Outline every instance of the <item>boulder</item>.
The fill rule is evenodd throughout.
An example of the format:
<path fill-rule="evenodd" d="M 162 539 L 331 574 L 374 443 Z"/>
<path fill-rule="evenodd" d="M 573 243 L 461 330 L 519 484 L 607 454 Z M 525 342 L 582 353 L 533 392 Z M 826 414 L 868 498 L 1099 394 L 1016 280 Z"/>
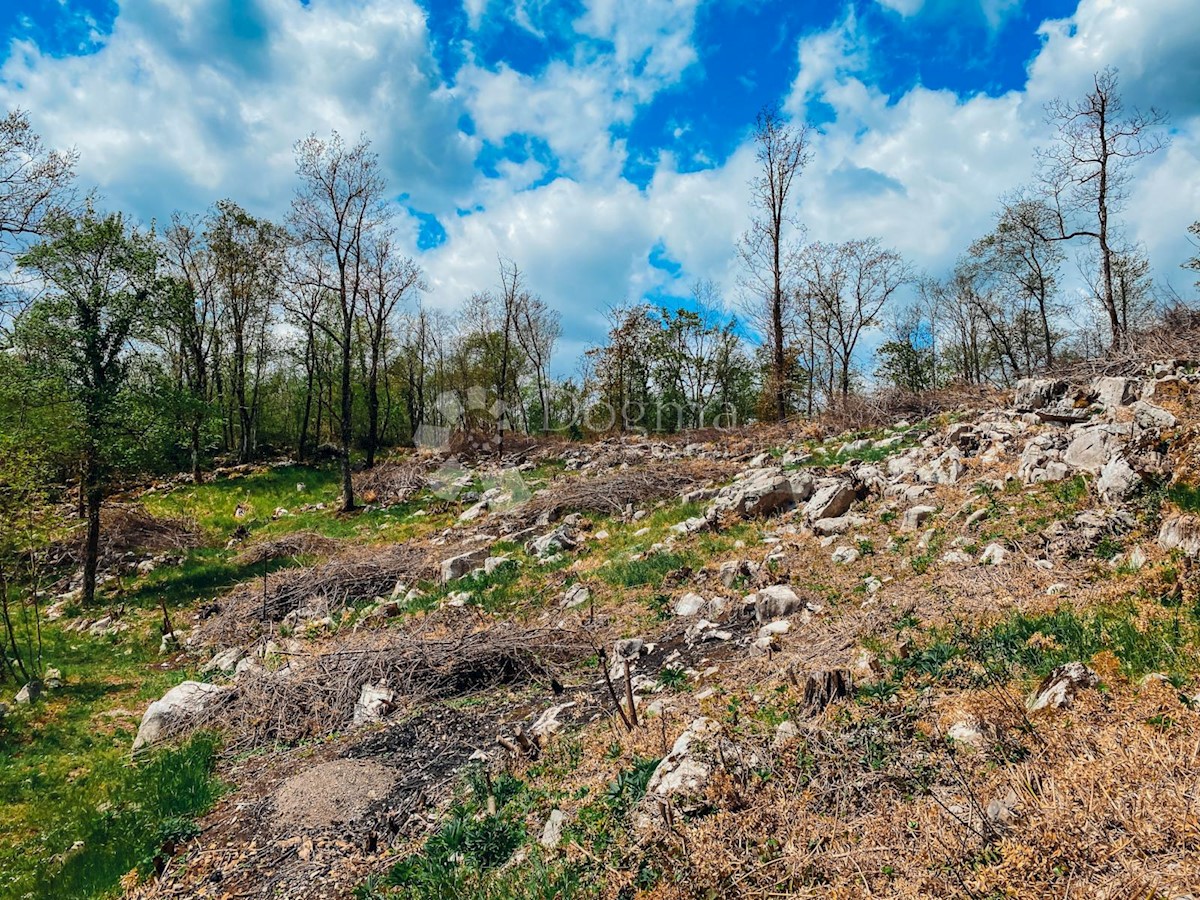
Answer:
<path fill-rule="evenodd" d="M 1159 546 L 1166 550 L 1178 550 L 1190 557 L 1200 558 L 1200 517 L 1185 515 L 1175 515 L 1166 519 L 1161 526 L 1158 538 Z"/>
<path fill-rule="evenodd" d="M 690 592 L 685 594 L 676 601 L 674 608 L 675 615 L 683 617 L 689 617 L 697 615 L 703 610 L 706 604 L 705 598 L 693 592 Z"/>
<path fill-rule="evenodd" d="M 465 576 L 482 566 L 489 556 L 488 548 L 484 547 L 449 558 L 441 562 L 441 581 L 445 583 L 456 580 Z"/>
<path fill-rule="evenodd" d="M 35 680 L 27 683 L 19 690 L 14 699 L 18 705 L 29 705 L 37 701 L 41 695 L 43 686 L 41 682 Z"/>
<path fill-rule="evenodd" d="M 231 647 L 217 653 L 201 670 L 201 674 L 224 673 L 230 673 L 234 672 L 239 662 L 246 656 L 246 652 L 238 647 Z"/>
<path fill-rule="evenodd" d="M 209 710 L 228 698 L 234 689 L 230 687 L 194 681 L 185 681 L 170 690 L 160 699 L 151 703 L 142 718 L 133 746 L 135 752 L 144 747 L 151 746 L 169 737 L 170 733 L 188 720 Z"/>
<path fill-rule="evenodd" d="M 1141 393 L 1141 382 L 1135 378 L 1119 377 L 1101 377 L 1094 379 L 1091 385 L 1091 390 L 1095 397 L 1095 402 L 1107 411 L 1133 403 Z"/>
<path fill-rule="evenodd" d="M 790 586 L 781 584 L 767 587 L 747 597 L 747 603 L 753 605 L 758 623 L 765 623 L 788 616 L 806 609 L 806 604 Z"/>
<path fill-rule="evenodd" d="M 788 509 L 805 500 L 812 494 L 813 484 L 812 477 L 807 472 L 788 476 L 776 467 L 751 470 L 738 477 L 734 482 L 719 491 L 705 518 L 712 520 L 727 512 L 731 512 L 743 518 L 763 517 Z"/>
<path fill-rule="evenodd" d="M 844 515 L 842 516 L 820 519 L 813 523 L 813 532 L 819 536 L 831 536 L 844 534 L 851 530 L 864 527 L 869 524 L 869 520 L 864 517 L 855 515 Z"/>
<path fill-rule="evenodd" d="M 1159 406 L 1145 401 L 1139 401 L 1133 404 L 1134 422 L 1141 428 L 1149 430 L 1161 430 L 1174 428 L 1177 424 L 1177 419 L 1173 414 Z"/>
<path fill-rule="evenodd" d="M 1048 709 L 1060 709 L 1070 707 L 1078 693 L 1083 690 L 1093 688 L 1098 684 L 1099 679 L 1096 673 L 1081 662 L 1071 662 L 1058 667 L 1047 676 L 1027 701 L 1027 707 L 1032 712 Z"/>
<path fill-rule="evenodd" d="M 1014 406 L 1020 411 L 1029 411 L 1042 409 L 1061 399 L 1065 394 L 1068 387 L 1065 381 L 1042 379 L 1026 378 L 1018 381 L 1015 387 Z"/>
<path fill-rule="evenodd" d="M 382 683 L 373 685 L 368 683 L 362 685 L 359 698 L 355 706 L 353 714 L 353 724 L 358 725 L 380 721 L 395 707 L 395 692 Z"/>
<path fill-rule="evenodd" d="M 922 505 L 918 505 L 906 510 L 902 518 L 901 526 L 904 531 L 915 531 L 921 528 L 925 524 L 927 520 L 937 512 L 937 508 L 932 506 Z"/>
<path fill-rule="evenodd" d="M 541 536 L 532 540 L 526 544 L 526 551 L 539 558 L 553 555 L 564 550 L 573 550 L 577 545 L 577 541 L 568 526 L 564 524 Z"/>
<path fill-rule="evenodd" d="M 568 588 L 559 606 L 564 609 L 574 608 L 588 603 L 591 598 L 590 590 L 587 586 L 581 583 L 577 583 Z"/>
<path fill-rule="evenodd" d="M 1142 478 L 1122 455 L 1116 454 L 1110 458 L 1101 470 L 1095 486 L 1101 498 L 1108 503 L 1120 503 L 1134 494 L 1142 483 Z"/>
<path fill-rule="evenodd" d="M 1093 475 L 1099 474 L 1103 467 L 1119 448 L 1119 435 L 1107 426 L 1095 426 L 1081 431 L 1069 444 L 1064 454 L 1064 461 L 1069 465 Z"/>
<path fill-rule="evenodd" d="M 807 521 L 811 523 L 823 519 L 839 517 L 847 512 L 856 499 L 856 494 L 849 481 L 835 480 L 824 483 L 815 490 L 804 509 L 804 515 Z"/>
<path fill-rule="evenodd" d="M 707 790 L 714 775 L 719 771 L 736 765 L 740 757 L 737 746 L 725 737 L 720 723 L 710 718 L 702 717 L 695 720 L 675 741 L 670 751 L 657 766 L 651 776 L 634 821 L 637 828 L 643 831 L 661 818 L 659 803 L 670 804 L 676 814 L 693 815 L 704 812 L 709 806 Z"/>

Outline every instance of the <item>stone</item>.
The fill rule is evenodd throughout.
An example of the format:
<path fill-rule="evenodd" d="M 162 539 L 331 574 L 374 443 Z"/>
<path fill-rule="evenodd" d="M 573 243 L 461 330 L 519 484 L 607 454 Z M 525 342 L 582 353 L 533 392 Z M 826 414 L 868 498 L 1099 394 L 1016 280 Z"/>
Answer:
<path fill-rule="evenodd" d="M 772 748 L 778 749 L 796 741 L 799 737 L 800 733 L 795 723 L 790 720 L 785 720 L 779 724 L 776 728 L 775 734 L 772 740 Z"/>
<path fill-rule="evenodd" d="M 485 559 L 483 568 L 486 575 L 490 575 L 495 573 L 499 569 L 513 560 L 508 556 L 502 556 L 492 557 L 490 556 Z"/>
<path fill-rule="evenodd" d="M 238 647 L 231 647 L 217 653 L 201 670 L 201 674 L 224 673 L 230 673 L 234 671 L 237 665 L 246 654 L 244 650 Z"/>
<path fill-rule="evenodd" d="M 566 822 L 566 814 L 560 809 L 553 809 L 550 814 L 539 839 L 541 846 L 547 849 L 554 849 L 560 844 L 564 827 Z"/>
<path fill-rule="evenodd" d="M 869 520 L 864 517 L 855 515 L 844 515 L 842 516 L 820 519 L 813 523 L 812 527 L 815 534 L 822 536 L 840 535 L 854 529 L 861 528 L 869 524 Z"/>
<path fill-rule="evenodd" d="M 1141 384 L 1139 380 L 1125 377 L 1116 376 L 1112 377 L 1099 377 L 1093 380 L 1091 387 L 1097 403 L 1107 411 L 1132 404 L 1138 398 L 1141 392 Z"/>
<path fill-rule="evenodd" d="M 552 706 L 542 713 L 529 730 L 532 735 L 539 738 L 548 738 L 559 733 L 566 727 L 561 718 L 564 712 L 576 706 L 575 702 L 566 702 Z"/>
<path fill-rule="evenodd" d="M 858 560 L 860 556 L 860 552 L 855 548 L 843 545 L 838 547 L 832 555 L 832 561 L 837 564 L 849 564 Z"/>
<path fill-rule="evenodd" d="M 960 721 L 953 724 L 946 732 L 947 737 L 955 741 L 978 749 L 982 747 L 985 741 L 985 736 L 976 724 L 971 721 Z"/>
<path fill-rule="evenodd" d="M 628 638 L 617 640 L 614 645 L 613 654 L 616 661 L 632 661 L 637 659 L 646 649 L 645 641 L 640 638 Z"/>
<path fill-rule="evenodd" d="M 27 683 L 19 690 L 14 699 L 18 705 L 29 705 L 37 701 L 41 695 L 43 686 L 40 681 L 35 680 Z"/>
<path fill-rule="evenodd" d="M 702 717 L 692 722 L 673 744 L 671 749 L 654 770 L 648 782 L 646 792 L 634 821 L 637 828 L 642 831 L 661 818 L 659 807 L 660 802 L 668 803 L 677 814 L 694 815 L 705 811 L 709 805 L 707 790 L 714 775 L 719 771 L 736 765 L 740 755 L 737 747 L 724 736 L 721 724 L 712 718 Z"/>
<path fill-rule="evenodd" d="M 1177 424 L 1177 418 L 1168 411 L 1157 405 L 1144 401 L 1139 401 L 1133 404 L 1134 422 L 1141 428 L 1149 430 L 1162 430 L 1174 428 Z"/>
<path fill-rule="evenodd" d="M 1066 392 L 1068 385 L 1063 381 L 1043 379 L 1026 378 L 1018 381 L 1015 387 L 1014 406 L 1020 411 L 1031 411 L 1045 408 L 1060 399 Z"/>
<path fill-rule="evenodd" d="M 1068 446 L 1064 454 L 1064 461 L 1070 466 L 1094 475 L 1099 474 L 1116 449 L 1117 437 L 1102 425 L 1084 429 Z"/>
<path fill-rule="evenodd" d="M 362 685 L 359 698 L 355 706 L 353 714 L 353 724 L 358 725 L 381 721 L 395 706 L 395 692 L 382 683 L 373 685 L 368 683 Z"/>
<path fill-rule="evenodd" d="M 690 592 L 685 594 L 677 600 L 674 609 L 675 616 L 688 617 L 697 615 L 703 610 L 706 604 L 705 598 L 693 592 Z"/>
<path fill-rule="evenodd" d="M 1166 518 L 1161 527 L 1158 538 L 1159 546 L 1166 550 L 1178 550 L 1191 558 L 1200 558 L 1200 517 L 1188 515 L 1177 515 Z"/>
<path fill-rule="evenodd" d="M 998 543 L 993 542 L 986 546 L 979 559 L 979 562 L 986 565 L 1001 565 L 1007 558 L 1009 552 L 1005 547 Z"/>
<path fill-rule="evenodd" d="M 205 712 L 227 699 L 233 691 L 232 687 L 194 681 L 184 681 L 150 704 L 143 716 L 133 744 L 134 751 L 156 744 L 167 738 L 172 730 L 192 718 Z"/>
<path fill-rule="evenodd" d="M 781 584 L 767 587 L 749 596 L 746 603 L 753 603 L 756 619 L 760 624 L 791 615 L 806 609 L 805 603 L 790 586 Z"/>
<path fill-rule="evenodd" d="M 590 591 L 587 586 L 581 583 L 577 583 L 568 588 L 559 606 L 564 609 L 573 608 L 589 603 L 591 597 Z"/>
<path fill-rule="evenodd" d="M 923 505 L 921 506 L 915 506 L 905 511 L 903 515 L 901 524 L 902 530 L 909 531 L 914 531 L 920 528 L 937 512 L 937 508 L 932 506 Z"/>
<path fill-rule="evenodd" d="M 564 524 L 543 535 L 528 542 L 525 549 L 533 555 L 542 558 L 549 556 L 564 550 L 573 550 L 578 544 L 568 526 Z"/>
<path fill-rule="evenodd" d="M 720 565 L 719 572 L 719 576 L 723 585 L 728 588 L 732 588 L 739 578 L 750 574 L 750 570 L 746 561 L 742 560 L 725 561 Z"/>
<path fill-rule="evenodd" d="M 819 520 L 841 516 L 847 512 L 856 499 L 856 494 L 851 484 L 845 481 L 839 480 L 825 483 L 812 494 L 804 509 L 805 519 L 811 523 Z"/>
<path fill-rule="evenodd" d="M 441 579 L 444 584 L 461 578 L 483 565 L 489 556 L 488 548 L 484 547 L 446 559 L 441 564 Z"/>
<path fill-rule="evenodd" d="M 1135 493 L 1142 483 L 1142 478 L 1122 455 L 1116 454 L 1107 461 L 1100 472 L 1096 484 L 1097 490 L 1102 500 L 1109 503 L 1119 503 L 1125 501 Z"/>
<path fill-rule="evenodd" d="M 1070 662 L 1054 669 L 1027 701 L 1027 707 L 1032 713 L 1045 709 L 1061 709 L 1070 707 L 1078 693 L 1084 689 L 1094 688 L 1099 683 L 1099 677 L 1095 672 L 1081 662 Z"/>

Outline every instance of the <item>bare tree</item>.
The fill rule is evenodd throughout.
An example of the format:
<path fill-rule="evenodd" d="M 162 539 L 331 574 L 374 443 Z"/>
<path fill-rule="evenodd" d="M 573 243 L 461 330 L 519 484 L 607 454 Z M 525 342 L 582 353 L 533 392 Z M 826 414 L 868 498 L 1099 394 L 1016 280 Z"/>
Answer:
<path fill-rule="evenodd" d="M 71 185 L 78 156 L 76 151 L 58 151 L 46 149 L 39 135 L 33 132 L 27 113 L 20 109 L 10 111 L 0 122 L 0 253 L 4 258 L 0 261 L 6 269 L 10 257 L 15 251 L 11 242 L 14 238 L 39 234 L 47 217 L 69 205 L 73 199 Z"/>
<path fill-rule="evenodd" d="M 353 415 L 352 364 L 354 324 L 367 280 L 363 277 L 368 239 L 383 223 L 383 198 L 385 186 L 378 159 L 365 136 L 349 148 L 335 131 L 328 140 L 311 135 L 296 145 L 297 171 L 300 181 L 293 199 L 289 220 L 295 239 L 312 262 L 309 268 L 315 286 L 328 290 L 336 304 L 336 322 L 330 333 L 340 352 L 340 431 L 342 482 L 342 511 L 355 509 L 350 455 L 353 438 Z"/>
<path fill-rule="evenodd" d="M 764 333 L 770 349 L 771 370 L 769 386 L 776 417 L 782 421 L 789 413 L 791 389 L 787 363 L 788 295 L 788 247 L 790 235 L 800 231 L 792 216 L 791 203 L 794 184 L 809 160 L 807 125 L 788 125 L 778 110 L 767 108 L 758 113 L 754 135 L 759 173 L 751 182 L 751 198 L 756 214 L 748 231 L 741 236 L 738 248 L 744 271 L 744 287 L 748 295 L 748 311 Z"/>
<path fill-rule="evenodd" d="M 171 345 L 167 350 L 178 354 L 180 377 L 191 399 L 188 414 L 192 477 L 195 484 L 202 483 L 201 458 L 202 430 L 210 397 L 209 374 L 218 338 L 218 271 L 213 254 L 203 238 L 203 224 L 195 218 L 175 215 L 164 236 L 161 254 L 176 282 L 165 294 L 166 308 L 162 326 Z"/>
<path fill-rule="evenodd" d="M 363 317 L 366 333 L 366 396 L 368 413 L 365 466 L 373 468 L 380 439 L 380 404 L 379 389 L 381 370 L 386 361 L 386 345 L 393 332 L 395 315 L 402 302 L 413 292 L 426 289 L 420 267 L 410 258 L 399 255 L 390 235 L 384 234 L 369 242 L 364 268 L 367 285 L 363 290 Z"/>
<path fill-rule="evenodd" d="M 1196 256 L 1191 258 L 1183 264 L 1184 268 L 1200 273 L 1200 219 L 1189 226 L 1189 233 L 1192 237 L 1192 242 L 1198 251 Z M 1200 291 L 1200 280 L 1196 280 L 1195 287 Z"/>
<path fill-rule="evenodd" d="M 1168 141 L 1161 131 L 1166 115 L 1154 109 L 1126 111 L 1120 94 L 1116 69 L 1109 67 L 1094 75 L 1092 89 L 1079 101 L 1054 100 L 1046 106 L 1047 120 L 1057 131 L 1053 144 L 1039 151 L 1040 181 L 1053 216 L 1042 237 L 1056 242 L 1084 238 L 1095 241 L 1099 251 L 1099 297 L 1111 330 L 1111 347 L 1119 350 L 1124 338 L 1115 282 L 1115 217 L 1125 202 L 1133 164 L 1161 149 Z"/>
<path fill-rule="evenodd" d="M 255 452 L 261 404 L 261 385 L 267 362 L 266 357 L 274 311 L 280 288 L 286 235 L 280 227 L 266 220 L 252 216 L 230 199 L 218 203 L 209 218 L 205 237 L 214 259 L 216 291 L 223 323 L 228 331 L 230 346 L 229 386 L 231 404 L 229 438 L 235 441 L 240 462 L 247 462 Z"/>
<path fill-rule="evenodd" d="M 815 243 L 807 247 L 798 258 L 805 295 L 813 298 L 815 318 L 822 324 L 821 330 L 831 362 L 830 391 L 846 396 L 850 393 L 855 354 L 864 331 L 879 324 L 879 314 L 900 287 L 912 279 L 911 271 L 898 252 L 883 247 L 877 237 L 834 244 Z"/>
<path fill-rule="evenodd" d="M 516 319 L 516 333 L 517 339 L 534 372 L 536 387 L 541 413 L 541 428 L 544 434 L 550 430 L 550 414 L 548 394 L 548 366 L 555 347 L 561 335 L 561 318 L 558 312 L 548 307 L 543 299 L 535 295 L 527 295 L 518 308 Z"/>

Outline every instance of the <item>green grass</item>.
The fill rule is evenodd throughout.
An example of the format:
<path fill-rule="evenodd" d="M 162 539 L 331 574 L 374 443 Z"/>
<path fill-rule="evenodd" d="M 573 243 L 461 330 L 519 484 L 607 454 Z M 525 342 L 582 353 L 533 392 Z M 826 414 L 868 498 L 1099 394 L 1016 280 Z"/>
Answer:
<path fill-rule="evenodd" d="M 156 634 L 144 623 L 118 636 L 101 638 L 66 632 L 53 624 L 45 628 L 45 664 L 60 668 L 67 682 L 33 706 L 15 708 L 0 724 L 0 898 L 44 897 L 65 898 L 98 896 L 112 889 L 121 876 L 137 866 L 143 874 L 168 838 L 187 832 L 189 820 L 209 806 L 219 790 L 210 773 L 215 752 L 212 740 L 203 739 L 134 765 L 129 752 L 139 719 L 136 715 L 104 716 L 114 708 L 135 710 L 182 680 L 179 672 L 160 669 Z M 83 845 L 69 853 L 78 840 Z"/>
<path fill-rule="evenodd" d="M 614 560 L 599 570 L 600 577 L 608 584 L 620 587 L 634 587 L 660 584 L 668 574 L 689 564 L 691 557 L 680 553 L 667 552 L 651 554 L 636 560 Z"/>
<path fill-rule="evenodd" d="M 1182 511 L 1186 513 L 1196 514 L 1200 513 L 1200 487 L 1182 483 L 1178 483 L 1169 487 L 1166 493 L 1167 498 Z"/>
<path fill-rule="evenodd" d="M 993 678 L 1005 679 L 1027 675 L 1044 676 L 1056 667 L 1072 660 L 1086 663 L 1103 650 L 1113 652 L 1123 673 L 1132 680 L 1150 673 L 1162 673 L 1181 686 L 1200 669 L 1200 607 L 1175 608 L 1140 628 L 1138 612 L 1132 601 L 1080 613 L 1066 606 L 1041 616 L 1017 613 L 986 629 L 974 630 L 961 625 L 935 632 L 923 645 L 902 657 L 888 658 L 889 678 L 865 691 L 866 696 L 890 696 L 909 677 L 920 683 L 964 679 L 973 686 L 984 686 Z"/>

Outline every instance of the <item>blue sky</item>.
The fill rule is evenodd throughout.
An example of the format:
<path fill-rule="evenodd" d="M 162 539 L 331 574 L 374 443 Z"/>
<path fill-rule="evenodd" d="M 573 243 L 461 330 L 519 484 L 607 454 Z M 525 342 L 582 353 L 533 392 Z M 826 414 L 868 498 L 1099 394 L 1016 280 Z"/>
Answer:
<path fill-rule="evenodd" d="M 989 225 L 999 196 L 1030 177 L 1033 149 L 1046 138 L 1041 109 L 1047 98 L 1079 92 L 1095 67 L 1118 65 L 1131 102 L 1163 104 L 1172 114 L 1173 147 L 1144 166 L 1123 222 L 1130 239 L 1146 244 L 1163 279 L 1186 288 L 1184 228 L 1200 214 L 1200 11 L 1193 0 L 857 0 L 845 3 L 744 0 L 22 0 L 0 10 L 0 91 L 7 106 L 25 107 L 50 142 L 79 149 L 81 178 L 114 204 L 148 221 L 203 208 L 226 195 L 265 215 L 283 215 L 292 189 L 291 145 L 309 131 L 366 132 L 380 153 L 394 189 L 401 234 L 431 277 L 430 303 L 451 309 L 463 296 L 494 283 L 497 254 L 514 258 L 566 321 L 562 366 L 602 332 L 605 306 L 639 296 L 674 303 L 700 277 L 718 283 L 731 310 L 742 295 L 733 245 L 748 221 L 746 182 L 754 171 L 748 132 L 760 107 L 774 104 L 817 128 L 796 211 L 812 240 L 878 235 L 927 271 L 939 273 Z"/>

